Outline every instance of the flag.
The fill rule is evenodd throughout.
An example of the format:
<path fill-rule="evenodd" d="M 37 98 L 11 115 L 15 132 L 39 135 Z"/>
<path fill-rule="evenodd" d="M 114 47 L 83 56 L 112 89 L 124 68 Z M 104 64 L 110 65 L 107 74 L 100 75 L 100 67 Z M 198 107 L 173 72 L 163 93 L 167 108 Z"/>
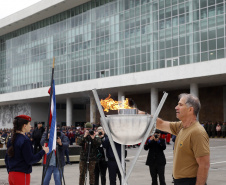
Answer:
<path fill-rule="evenodd" d="M 52 94 L 51 105 L 50 114 L 50 118 L 53 118 L 49 120 L 51 120 L 51 122 L 50 133 L 48 147 L 49 145 L 49 152 L 48 154 L 52 152 L 54 150 L 56 150 L 56 135 L 57 131 L 56 133 L 57 128 L 55 127 L 57 127 L 56 118 L 56 107 L 55 90 L 55 83 L 53 79 L 52 90 Z"/>

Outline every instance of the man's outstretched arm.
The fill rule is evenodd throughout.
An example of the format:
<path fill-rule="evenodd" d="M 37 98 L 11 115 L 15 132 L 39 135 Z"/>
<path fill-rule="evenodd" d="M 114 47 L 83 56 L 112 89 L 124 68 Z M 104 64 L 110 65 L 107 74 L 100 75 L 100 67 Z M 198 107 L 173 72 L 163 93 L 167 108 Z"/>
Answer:
<path fill-rule="evenodd" d="M 162 120 L 161 118 L 157 118 L 156 121 L 156 128 L 162 131 L 164 131 L 170 133 L 171 133 L 170 124 L 170 122 Z"/>

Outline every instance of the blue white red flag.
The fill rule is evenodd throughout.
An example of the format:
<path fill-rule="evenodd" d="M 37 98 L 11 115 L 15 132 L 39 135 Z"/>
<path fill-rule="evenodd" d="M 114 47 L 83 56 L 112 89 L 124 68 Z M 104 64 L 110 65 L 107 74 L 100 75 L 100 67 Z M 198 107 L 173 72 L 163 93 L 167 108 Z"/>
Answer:
<path fill-rule="evenodd" d="M 51 103 L 50 118 L 52 118 L 51 121 L 50 133 L 48 146 L 49 148 L 49 152 L 48 154 L 52 152 L 54 150 L 56 150 L 56 135 L 57 131 L 56 133 L 57 128 L 55 127 L 57 127 L 56 118 L 56 107 L 55 90 L 55 83 L 53 79 L 52 90 L 52 96 Z"/>

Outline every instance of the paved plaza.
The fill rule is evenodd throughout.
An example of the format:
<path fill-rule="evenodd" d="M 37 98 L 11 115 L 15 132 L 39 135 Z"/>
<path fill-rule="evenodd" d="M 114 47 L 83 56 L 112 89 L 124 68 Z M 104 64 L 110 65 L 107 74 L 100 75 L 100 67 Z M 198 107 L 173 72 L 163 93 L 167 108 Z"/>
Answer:
<path fill-rule="evenodd" d="M 211 162 L 207 184 L 210 185 L 226 185 L 226 139 L 210 139 Z M 146 159 L 147 155 L 147 151 L 142 150 L 142 152 L 132 172 L 128 182 L 129 185 L 151 185 L 151 179 L 148 168 L 145 164 Z M 65 177 L 66 185 L 77 185 L 79 181 L 79 163 L 74 163 L 71 165 L 65 165 L 65 171 L 64 175 Z M 167 185 L 172 185 L 172 179 L 173 157 L 173 144 L 167 145 L 167 149 L 165 151 L 167 161 L 165 175 Z M 42 166 L 38 165 L 33 167 L 33 171 L 31 175 L 31 185 L 41 185 L 42 170 Z M 128 155 L 126 164 L 128 169 L 132 160 L 136 154 L 137 148 L 128 149 Z M 0 185 L 7 184 L 7 173 L 5 168 L 0 168 Z M 54 185 L 54 182 L 52 178 L 50 185 Z M 107 174 L 107 184 L 109 184 L 108 177 L 108 171 Z"/>

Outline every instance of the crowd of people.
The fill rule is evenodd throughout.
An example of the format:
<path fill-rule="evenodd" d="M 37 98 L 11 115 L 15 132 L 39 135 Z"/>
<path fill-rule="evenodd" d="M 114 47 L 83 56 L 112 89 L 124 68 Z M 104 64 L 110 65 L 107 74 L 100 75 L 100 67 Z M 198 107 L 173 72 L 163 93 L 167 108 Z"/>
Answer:
<path fill-rule="evenodd" d="M 200 123 L 203 125 L 205 129 L 208 134 L 208 136 L 213 138 L 218 137 L 218 138 L 221 137 L 225 138 L 226 136 L 226 122 L 215 122 L 208 121 Z"/>
<path fill-rule="evenodd" d="M 215 138 L 216 137 L 220 137 L 225 138 L 226 136 L 226 122 L 222 122 L 220 121 L 216 122 L 208 121 L 203 121 L 205 122 L 201 122 L 201 124 L 205 129 L 209 137 Z M 77 141 L 79 137 L 80 136 L 84 134 L 84 126 L 76 126 L 78 127 L 72 126 L 63 126 L 62 125 L 61 130 L 68 138 L 71 146 L 72 144 L 78 145 Z M 31 131 L 27 133 L 27 135 L 31 140 L 34 146 L 34 152 L 37 153 L 37 151 L 40 151 L 41 147 L 40 143 L 41 137 L 46 128 L 46 126 L 44 129 L 41 123 L 38 123 L 36 128 L 32 127 L 31 126 Z M 8 141 L 11 137 L 12 129 L 6 128 L 0 128 L 0 145 L 3 144 L 7 143 Z M 169 140 L 168 137 L 172 137 L 165 134 L 161 136 L 161 137 L 167 141 Z M 130 145 L 126 147 L 128 148 L 134 148 L 140 144 L 136 144 L 138 145 Z M 94 124 L 94 130 L 98 129 L 99 123 L 96 127 Z M 167 144 L 169 144 L 168 141 Z"/>

